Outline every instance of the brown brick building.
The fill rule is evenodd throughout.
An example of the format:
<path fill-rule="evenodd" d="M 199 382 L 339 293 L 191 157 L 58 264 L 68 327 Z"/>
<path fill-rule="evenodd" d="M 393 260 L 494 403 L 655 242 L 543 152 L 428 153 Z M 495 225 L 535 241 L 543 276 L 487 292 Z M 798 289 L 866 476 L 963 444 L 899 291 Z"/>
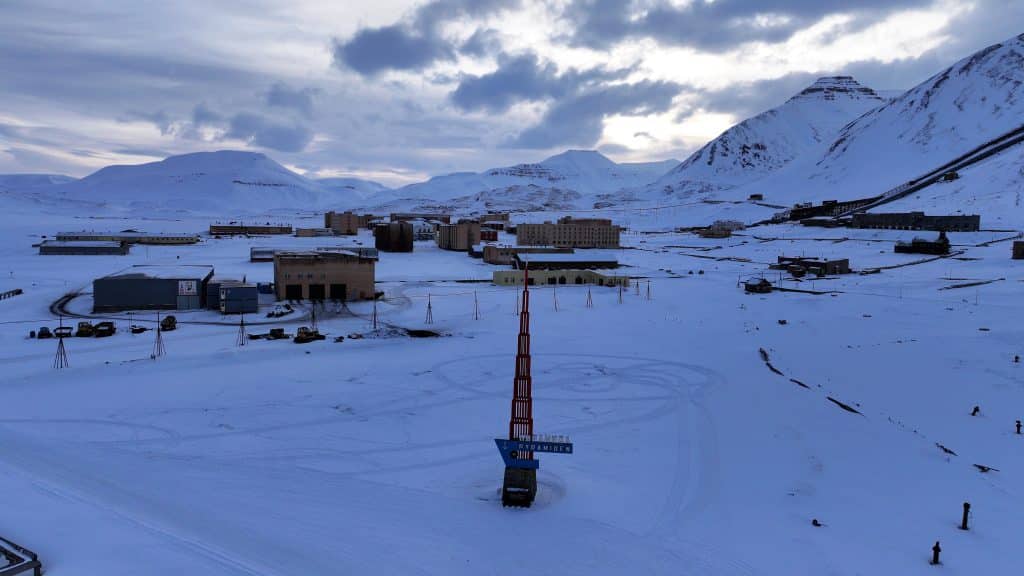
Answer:
<path fill-rule="evenodd" d="M 379 223 L 374 226 L 373 230 L 375 241 L 375 247 L 382 252 L 412 252 L 414 245 L 414 227 L 412 223 L 401 221 L 386 223 Z"/>
<path fill-rule="evenodd" d="M 462 220 L 455 224 L 441 224 L 438 228 L 436 236 L 436 240 L 438 247 L 446 250 L 463 251 L 469 251 L 471 247 L 480 242 L 481 236 L 481 228 L 479 222 L 470 220 Z"/>
<path fill-rule="evenodd" d="M 277 252 L 274 256 L 274 279 L 277 298 L 281 300 L 334 300 L 349 301 L 374 298 L 375 289 L 375 259 L 360 256 L 357 252 L 339 251 L 311 251 Z"/>
<path fill-rule="evenodd" d="M 360 228 L 368 228 L 373 215 L 367 214 L 358 215 L 348 211 L 341 213 L 331 211 L 324 214 L 324 227 L 333 230 L 335 234 L 344 235 L 357 235 Z"/>
<path fill-rule="evenodd" d="M 582 248 L 619 248 L 621 227 L 613 224 L 610 219 L 576 219 L 567 216 L 559 219 L 557 223 L 545 222 L 541 224 L 519 224 L 516 229 L 518 246 L 548 246 Z"/>

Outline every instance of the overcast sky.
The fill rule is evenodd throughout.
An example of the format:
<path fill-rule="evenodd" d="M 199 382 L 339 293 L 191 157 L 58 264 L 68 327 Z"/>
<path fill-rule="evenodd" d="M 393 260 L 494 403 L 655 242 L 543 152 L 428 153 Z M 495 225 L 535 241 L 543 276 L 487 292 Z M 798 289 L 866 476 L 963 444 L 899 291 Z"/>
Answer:
<path fill-rule="evenodd" d="M 619 162 L 682 158 L 739 120 L 780 103 L 819 75 L 850 74 L 875 89 L 907 89 L 975 50 L 1024 32 L 1024 0 L 431 0 L 173 0 L 0 0 L 0 173 L 51 172 L 81 176 L 111 163 L 142 163 L 181 153 L 229 148 L 259 151 L 308 176 L 358 176 L 396 185 L 438 174 L 534 161 L 569 148 L 598 149 Z"/>

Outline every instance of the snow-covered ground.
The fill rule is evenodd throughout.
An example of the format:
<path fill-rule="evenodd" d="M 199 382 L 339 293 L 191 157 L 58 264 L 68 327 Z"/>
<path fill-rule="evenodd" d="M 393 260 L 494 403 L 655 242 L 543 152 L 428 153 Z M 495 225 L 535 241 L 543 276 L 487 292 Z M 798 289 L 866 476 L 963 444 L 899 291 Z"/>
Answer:
<path fill-rule="evenodd" d="M 1024 560 L 1015 536 L 1024 505 L 1019 493 L 1024 437 L 1013 434 L 1024 396 L 1019 298 L 1024 262 L 1010 260 L 1010 242 L 1013 232 L 951 234 L 959 258 L 785 285 L 824 293 L 744 294 L 737 281 L 762 274 L 779 254 L 849 258 L 855 270 L 909 263 L 922 257 L 892 253 L 892 243 L 914 232 L 759 227 L 721 241 L 674 233 L 625 235 L 622 273 L 641 278 L 640 293 L 572 286 L 532 289 L 535 417 L 538 432 L 572 435 L 576 454 L 541 456 L 539 501 L 528 511 L 500 507 L 502 464 L 492 440 L 507 431 L 517 328 L 515 289 L 460 281 L 487 279 L 496 267 L 419 242 L 413 254 L 382 254 L 378 269 L 382 320 L 402 327 L 437 329 L 443 338 L 371 338 L 333 343 L 332 336 L 369 332 L 370 303 L 353 304 L 354 316 L 323 313 L 318 323 L 329 339 L 308 345 L 262 341 L 236 347 L 237 326 L 188 324 L 164 335 L 167 356 L 152 361 L 153 332 L 131 336 L 123 319 L 114 338 L 66 340 L 71 369 L 52 370 L 56 340 L 27 340 L 28 330 L 57 325 L 47 308 L 58 297 L 132 263 L 213 264 L 219 274 L 269 282 L 273 265 L 248 262 L 249 246 L 333 243 L 333 239 L 220 239 L 182 247 L 134 247 L 129 257 L 36 256 L 37 235 L 82 226 L 200 232 L 208 219 L 84 221 L 85 213 L 55 211 L 42 218 L 16 208 L 5 213 L 0 231 L 0 291 L 21 286 L 27 293 L 0 302 L 0 396 L 5 400 L 0 422 L 0 533 L 39 552 L 50 574 L 509 574 L 931 574 L 930 546 L 941 540 L 945 574 L 1003 574 Z M 973 504 L 971 531 L 957 530 L 963 501 Z M 762 347 L 783 377 L 769 370 L 759 352 Z M 428 294 L 435 323 L 424 324 Z M 481 319 L 473 320 L 474 294 L 480 303 Z M 945 289 L 988 279 L 989 285 Z M 844 411 L 829 396 L 861 412 Z M 973 463 L 999 469 L 982 474 Z"/>

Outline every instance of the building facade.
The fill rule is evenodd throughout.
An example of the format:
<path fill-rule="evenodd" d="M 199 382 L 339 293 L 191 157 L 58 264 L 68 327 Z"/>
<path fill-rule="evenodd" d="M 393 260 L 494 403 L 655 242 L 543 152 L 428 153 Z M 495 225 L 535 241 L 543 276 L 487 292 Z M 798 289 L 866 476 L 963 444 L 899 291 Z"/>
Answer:
<path fill-rule="evenodd" d="M 413 226 L 410 222 L 400 221 L 386 223 L 379 223 L 374 226 L 373 230 L 376 249 L 383 252 L 412 252 L 414 244 L 414 230 Z"/>
<path fill-rule="evenodd" d="M 956 215 L 928 216 L 921 212 L 909 212 L 905 213 L 856 213 L 852 215 L 851 228 L 915 230 L 950 231 L 980 231 L 980 215 Z"/>
<path fill-rule="evenodd" d="M 333 230 L 335 234 L 344 235 L 357 235 L 360 228 L 368 228 L 374 215 L 366 214 L 360 215 L 348 211 L 341 213 L 331 211 L 324 214 L 324 227 Z"/>
<path fill-rule="evenodd" d="M 620 244 L 620 236 L 621 228 L 613 223 L 608 219 L 576 219 L 569 217 L 563 217 L 556 223 L 546 222 L 539 224 L 529 224 L 521 223 L 516 226 L 517 245 L 526 246 L 548 246 L 582 248 L 618 248 Z"/>
<path fill-rule="evenodd" d="M 61 232 L 56 235 L 56 241 L 69 242 L 89 241 L 124 242 L 130 244 L 159 245 L 172 245 L 193 244 L 201 241 L 198 234 L 172 233 L 145 233 L 132 230 L 127 230 L 120 232 L 93 232 L 89 231 L 73 232 Z"/>
<path fill-rule="evenodd" d="M 332 228 L 295 228 L 295 237 L 327 237 L 334 236 L 336 233 Z"/>
<path fill-rule="evenodd" d="M 625 276 L 614 276 L 591 270 L 531 270 L 529 274 L 530 285 L 576 285 L 589 284 L 601 286 L 617 286 L 630 287 L 630 279 Z M 523 272 L 514 270 L 500 270 L 493 272 L 492 281 L 495 285 L 506 286 L 523 285 Z"/>
<path fill-rule="evenodd" d="M 209 225 L 209 234 L 214 236 L 231 235 L 291 235 L 293 231 L 292 225 L 282 224 L 246 224 L 233 222 L 231 223 L 217 223 Z"/>
<path fill-rule="evenodd" d="M 550 253 L 573 254 L 575 249 L 565 247 L 561 248 L 550 246 L 520 246 L 498 245 L 485 245 L 483 248 L 483 259 L 486 263 L 498 265 L 512 265 L 515 254 L 529 254 Z"/>
<path fill-rule="evenodd" d="M 107 241 L 67 241 L 47 240 L 39 244 L 39 255 L 125 255 L 129 253 L 130 246 L 127 242 Z"/>
<path fill-rule="evenodd" d="M 311 251 L 279 252 L 274 255 L 274 274 L 276 293 L 278 300 L 307 300 L 320 301 L 327 300 L 350 301 L 374 298 L 375 291 L 375 259 L 360 257 L 356 252 L 338 251 Z"/>
<path fill-rule="evenodd" d="M 436 234 L 436 242 L 438 247 L 445 250 L 461 251 L 468 252 L 472 246 L 480 242 L 480 236 L 481 232 L 480 223 L 476 221 L 467 220 L 463 220 L 453 224 L 441 224 L 438 228 Z"/>
<path fill-rule="evenodd" d="M 93 281 L 93 312 L 106 312 L 130 310 L 179 310 L 197 309 L 205 307 L 207 284 L 213 275 L 213 267 L 202 265 L 136 265 Z"/>

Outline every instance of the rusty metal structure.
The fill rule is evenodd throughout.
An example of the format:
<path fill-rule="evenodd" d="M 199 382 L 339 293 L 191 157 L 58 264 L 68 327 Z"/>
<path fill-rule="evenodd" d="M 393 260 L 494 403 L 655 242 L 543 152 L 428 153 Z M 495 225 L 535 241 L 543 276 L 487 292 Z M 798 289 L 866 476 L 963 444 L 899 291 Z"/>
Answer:
<path fill-rule="evenodd" d="M 507 439 L 496 439 L 495 441 L 505 463 L 502 497 L 502 506 L 528 507 L 532 505 L 537 493 L 537 481 L 536 472 L 540 464 L 534 457 L 534 452 L 572 453 L 573 444 L 565 437 L 539 437 L 534 434 L 533 420 L 529 296 L 529 270 L 524 268 L 524 283 L 519 313 L 520 325 L 517 343 L 511 412 Z"/>

